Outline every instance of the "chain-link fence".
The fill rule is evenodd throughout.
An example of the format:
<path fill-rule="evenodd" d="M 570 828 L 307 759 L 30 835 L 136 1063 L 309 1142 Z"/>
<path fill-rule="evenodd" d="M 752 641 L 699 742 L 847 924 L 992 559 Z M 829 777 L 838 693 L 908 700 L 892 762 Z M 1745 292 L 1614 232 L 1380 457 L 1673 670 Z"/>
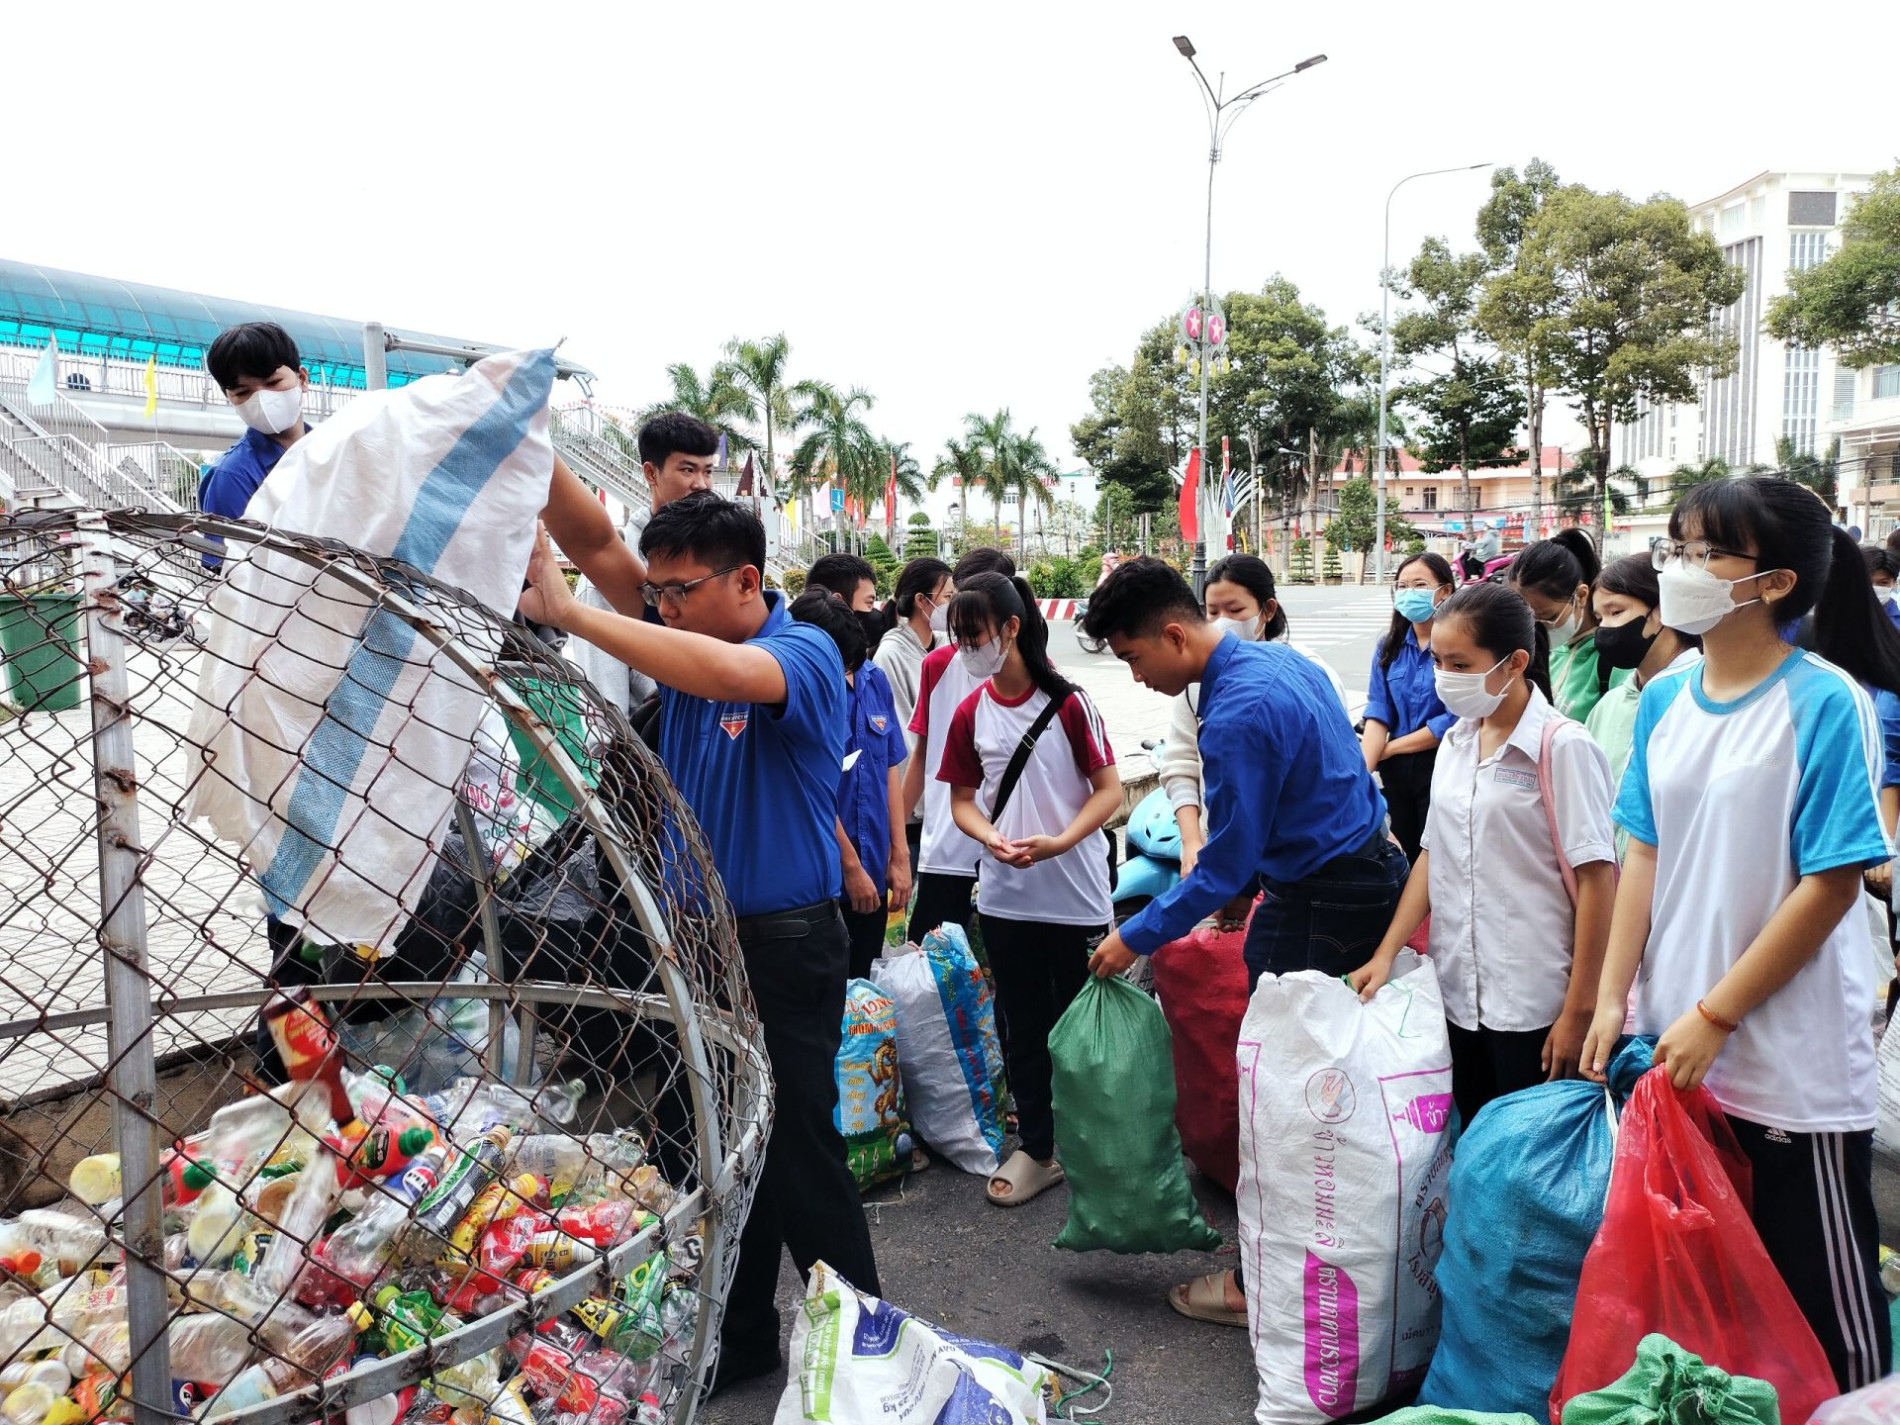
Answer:
<path fill-rule="evenodd" d="M 214 1416 L 263 1425 L 346 1415 L 350 1423 L 690 1419 L 698 1403 L 769 1117 L 770 1079 L 725 900 L 692 815 L 623 716 L 529 631 L 404 566 L 338 545 L 200 517 L 65 511 L 0 520 L 0 1409 L 11 1425 Z"/>

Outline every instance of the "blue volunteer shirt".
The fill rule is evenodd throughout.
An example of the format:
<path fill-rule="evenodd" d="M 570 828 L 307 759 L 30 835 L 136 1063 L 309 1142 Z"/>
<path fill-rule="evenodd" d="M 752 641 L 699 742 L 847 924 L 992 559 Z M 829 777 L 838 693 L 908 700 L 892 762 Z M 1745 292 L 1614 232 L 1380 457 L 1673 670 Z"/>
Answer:
<path fill-rule="evenodd" d="M 1121 927 L 1126 946 L 1146 954 L 1185 935 L 1193 926 L 1245 889 L 1256 872 L 1276 882 L 1299 882 L 1335 858 L 1363 848 L 1382 828 L 1386 810 L 1336 692 L 1317 663 L 1282 643 L 1242 643 L 1230 632 L 1211 656 L 1201 679 L 1200 742 L 1210 832 L 1194 870 Z"/>
<path fill-rule="evenodd" d="M 908 750 L 903 728 L 897 716 L 891 686 L 883 671 L 868 661 L 857 672 L 854 686 L 848 691 L 850 728 L 845 755 L 859 754 L 853 766 L 841 774 L 837 794 L 836 811 L 866 873 L 881 890 L 885 886 L 891 843 L 888 772 L 905 760 Z"/>
<path fill-rule="evenodd" d="M 1389 669 L 1380 667 L 1381 651 L 1375 649 L 1364 715 L 1368 721 L 1376 720 L 1388 728 L 1393 740 L 1426 727 L 1441 739 L 1457 719 L 1447 711 L 1435 692 L 1433 659 L 1428 649 L 1420 647 L 1412 630 L 1406 630 L 1399 651 Z"/>
<path fill-rule="evenodd" d="M 242 518 L 250 500 L 284 455 L 285 449 L 272 437 L 247 427 L 245 435 L 202 473 L 198 494 L 200 508 L 206 513 L 233 519 Z M 208 570 L 220 567 L 221 559 L 206 555 L 200 560 Z"/>
<path fill-rule="evenodd" d="M 768 615 L 758 634 L 747 642 L 770 653 L 783 670 L 787 691 L 784 706 L 709 700 L 662 686 L 661 758 L 701 826 L 736 916 L 748 917 L 812 905 L 837 897 L 842 887 L 841 861 L 835 837 L 839 777 L 846 744 L 848 713 L 843 667 L 834 641 L 816 626 L 791 620 L 783 595 L 767 590 Z"/>

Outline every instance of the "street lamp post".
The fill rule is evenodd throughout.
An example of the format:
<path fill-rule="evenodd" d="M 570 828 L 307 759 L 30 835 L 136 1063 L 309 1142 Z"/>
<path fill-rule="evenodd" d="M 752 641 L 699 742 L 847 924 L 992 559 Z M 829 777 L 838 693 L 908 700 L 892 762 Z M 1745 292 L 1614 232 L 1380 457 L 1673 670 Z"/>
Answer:
<path fill-rule="evenodd" d="M 1224 97 L 1224 71 L 1216 84 L 1210 84 L 1196 62 L 1196 49 L 1186 35 L 1173 36 L 1174 47 L 1190 64 L 1202 90 L 1210 124 L 1209 165 L 1204 253 L 1204 277 L 1202 301 L 1211 307 L 1214 302 L 1211 279 L 1211 243 L 1214 176 L 1224 138 L 1242 111 L 1253 101 L 1283 80 L 1327 61 L 1324 54 L 1312 56 L 1284 72 L 1257 83 L 1231 97 Z M 1193 587 L 1199 595 L 1206 579 L 1206 534 L 1214 502 L 1209 498 L 1210 484 L 1207 454 L 1207 429 L 1210 365 L 1209 354 L 1204 351 L 1201 358 L 1197 447 L 1201 462 L 1200 484 L 1197 494 L 1197 528 L 1191 570 Z"/>
<path fill-rule="evenodd" d="M 1386 530 L 1387 520 L 1387 406 L 1390 345 L 1389 318 L 1390 275 L 1390 215 L 1392 199 L 1400 187 L 1414 179 L 1488 168 L 1491 164 L 1486 162 L 1409 174 L 1396 182 L 1388 193 L 1384 211 L 1384 241 L 1381 272 L 1381 348 L 1379 393 L 1375 547 L 1379 580 L 1382 584 L 1387 576 Z"/>

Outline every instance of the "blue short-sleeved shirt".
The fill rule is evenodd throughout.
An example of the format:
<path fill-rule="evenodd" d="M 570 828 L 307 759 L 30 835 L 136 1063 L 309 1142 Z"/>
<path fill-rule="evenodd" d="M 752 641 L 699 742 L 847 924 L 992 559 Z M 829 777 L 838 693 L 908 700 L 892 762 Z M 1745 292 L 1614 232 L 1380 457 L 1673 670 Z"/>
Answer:
<path fill-rule="evenodd" d="M 249 501 L 286 452 L 274 438 L 253 429 L 247 429 L 244 435 L 200 475 L 199 504 L 203 512 L 233 519 L 242 518 Z M 208 568 L 218 568 L 222 562 L 214 556 L 204 556 L 201 562 Z"/>
<path fill-rule="evenodd" d="M 1211 655 L 1200 682 L 1200 740 L 1210 832 L 1193 872 L 1122 926 L 1124 944 L 1146 954 L 1186 934 L 1197 923 L 1243 890 L 1256 873 L 1284 883 L 1302 880 L 1333 859 L 1362 849 L 1384 826 L 1385 806 L 1344 710 L 1324 671 L 1311 659 L 1281 643 L 1243 643 L 1230 632 Z"/>
<path fill-rule="evenodd" d="M 1900 786 L 1900 697 L 1885 690 L 1870 690 L 1881 727 L 1885 762 L 1881 783 L 1882 789 Z"/>
<path fill-rule="evenodd" d="M 853 765 L 842 773 L 837 790 L 837 813 L 866 873 L 880 889 L 885 885 L 891 842 L 888 772 L 907 757 L 907 741 L 896 711 L 890 682 L 882 670 L 868 660 L 857 672 L 854 684 L 848 691 L 850 727 L 845 754 L 859 753 Z"/>
<path fill-rule="evenodd" d="M 841 860 L 835 836 L 838 784 L 847 735 L 847 690 L 842 662 L 833 639 L 814 625 L 792 621 L 783 595 L 767 590 L 768 615 L 758 634 L 746 642 L 770 653 L 782 668 L 787 688 L 784 706 L 710 700 L 662 687 L 661 758 L 698 819 L 737 917 L 748 917 L 812 905 L 837 897 L 842 887 Z"/>
<path fill-rule="evenodd" d="M 1420 647 L 1413 631 L 1406 630 L 1399 652 L 1388 669 L 1380 666 L 1384 646 L 1374 652 L 1364 717 L 1385 724 L 1394 740 L 1426 727 L 1441 739 L 1457 719 L 1447 711 L 1435 692 L 1433 660 L 1429 649 Z"/>

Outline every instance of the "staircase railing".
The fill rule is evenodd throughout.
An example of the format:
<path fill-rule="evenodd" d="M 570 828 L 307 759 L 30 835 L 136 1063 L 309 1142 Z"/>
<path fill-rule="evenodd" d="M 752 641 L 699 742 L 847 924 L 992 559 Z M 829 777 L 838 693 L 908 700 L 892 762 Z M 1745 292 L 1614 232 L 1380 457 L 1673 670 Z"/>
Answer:
<path fill-rule="evenodd" d="M 167 508 L 187 512 L 199 511 L 198 495 L 201 466 L 199 461 L 162 440 L 105 447 L 104 459 L 115 470 L 164 502 Z"/>

